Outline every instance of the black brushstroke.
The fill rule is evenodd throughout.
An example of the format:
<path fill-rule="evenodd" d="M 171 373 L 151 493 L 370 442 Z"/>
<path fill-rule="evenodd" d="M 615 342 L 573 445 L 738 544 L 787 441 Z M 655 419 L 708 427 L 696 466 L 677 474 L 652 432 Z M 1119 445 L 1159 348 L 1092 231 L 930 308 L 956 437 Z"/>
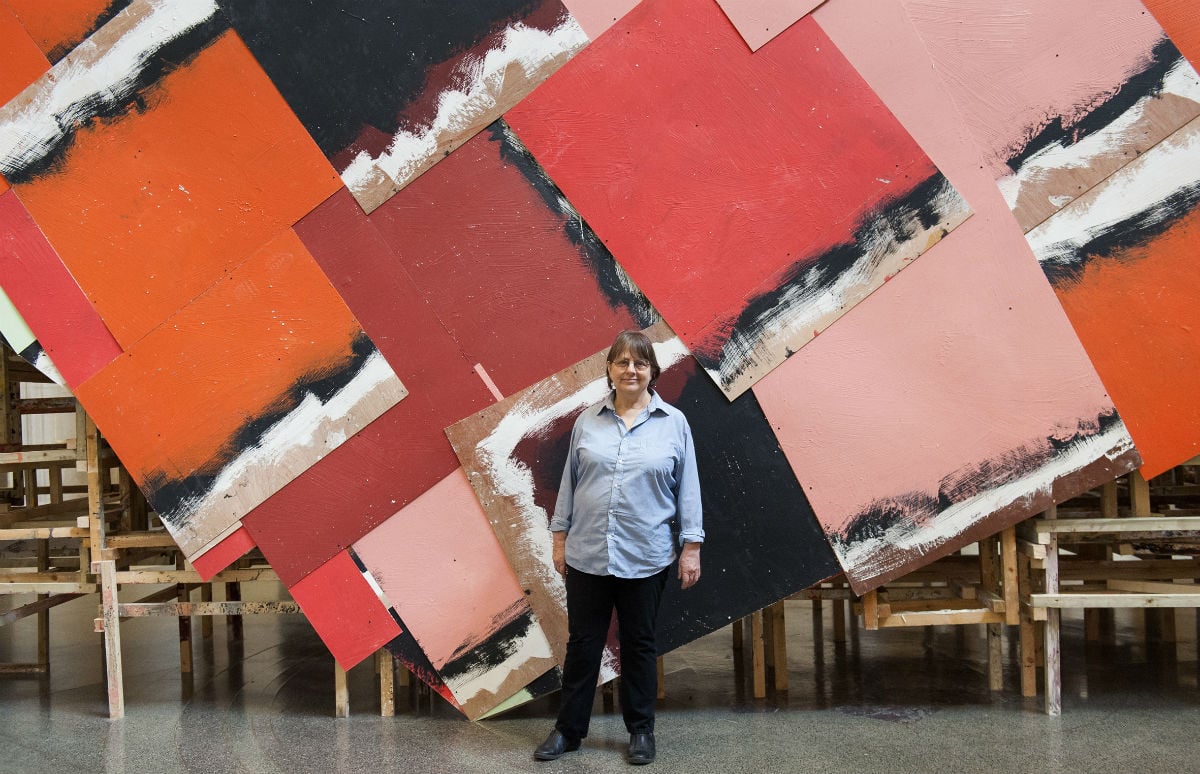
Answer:
<path fill-rule="evenodd" d="M 404 113 L 429 87 L 430 69 L 468 50 L 511 23 L 529 16 L 543 6 L 552 5 L 556 14 L 564 11 L 559 3 L 539 0 L 341 0 L 332 3 L 309 0 L 219 0 L 233 25 L 328 159 L 353 146 L 366 129 L 390 139 L 400 127 L 412 131 L 419 127 L 405 125 Z"/>
<path fill-rule="evenodd" d="M 661 318 L 650 302 L 622 270 L 613 255 L 578 212 L 563 205 L 567 198 L 506 123 L 501 119 L 486 127 L 491 141 L 499 144 L 500 159 L 516 168 L 538 194 L 549 209 L 562 220 L 563 230 L 570 242 L 578 248 L 586 267 L 596 280 L 598 287 L 612 310 L 627 310 L 643 329 L 658 322 Z"/>
<path fill-rule="evenodd" d="M 521 604 L 524 609 L 521 613 L 498 628 L 482 642 L 466 649 L 443 665 L 440 673 L 443 679 L 448 681 L 460 676 L 485 672 L 502 664 L 518 650 L 521 642 L 528 634 L 534 623 L 533 612 L 522 599 Z"/>
<path fill-rule="evenodd" d="M 1101 259 L 1136 260 L 1136 255 L 1127 251 L 1146 244 L 1170 230 L 1179 219 L 1191 213 L 1200 203 L 1200 183 L 1194 183 L 1177 190 L 1167 197 L 1116 223 L 1108 224 L 1102 229 L 1093 233 L 1088 241 L 1074 249 L 1067 260 L 1052 258 L 1040 262 L 1043 272 L 1054 287 L 1059 288 L 1071 285 L 1080 281 L 1088 266 Z"/>
<path fill-rule="evenodd" d="M 751 352 L 762 331 L 770 327 L 776 318 L 788 315 L 792 308 L 785 303 L 788 295 L 801 292 L 808 297 L 815 297 L 827 291 L 864 259 L 863 243 L 877 242 L 885 234 L 897 245 L 910 241 L 917 233 L 910 224 L 914 218 L 927 230 L 943 220 L 944 214 L 938 206 L 951 184 L 940 172 L 936 172 L 904 193 L 881 202 L 864 216 L 848 242 L 833 247 L 818 255 L 799 257 L 781 276 L 781 283 L 776 289 L 752 297 L 737 318 L 723 325 L 722 335 L 715 336 L 707 343 L 695 346 L 692 353 L 708 370 L 719 372 L 724 386 L 732 384 L 750 364 L 744 354 Z"/>
<path fill-rule="evenodd" d="M 387 643 L 384 647 L 398 660 L 419 680 L 436 692 L 444 696 L 449 695 L 449 691 L 439 674 L 409 630 L 393 611 L 393 615 L 401 627 L 401 633 Z"/>
<path fill-rule="evenodd" d="M 64 41 L 58 45 L 46 54 L 48 60 L 53 65 L 69 54 L 77 45 L 85 40 L 115 17 L 119 13 L 130 5 L 133 0 L 113 0 L 93 21 L 88 30 L 80 40 Z"/>
<path fill-rule="evenodd" d="M 134 113 L 141 114 L 154 108 L 162 79 L 176 70 L 185 67 L 229 29 L 228 20 L 217 11 L 213 16 L 162 46 L 147 57 L 142 68 L 134 77 L 128 93 L 110 94 L 107 102 L 95 95 L 85 101 L 88 119 L 68 124 L 69 118 L 61 114 L 55 118 L 66 131 L 64 135 L 42 155 L 32 160 L 0 159 L 0 171 L 12 185 L 27 183 L 42 175 L 52 174 L 62 170 L 79 131 L 102 123 L 115 121 Z"/>
<path fill-rule="evenodd" d="M 875 500 L 861 511 L 842 529 L 830 535 L 830 540 L 842 547 L 848 547 L 861 542 L 885 537 L 894 526 L 918 527 L 931 523 L 942 512 L 955 505 L 1033 473 L 1089 438 L 1104 434 L 1122 422 L 1115 409 L 1109 409 L 1090 420 L 1080 420 L 1075 430 L 1067 435 L 1050 435 L 1039 441 L 1021 445 L 1002 454 L 964 466 L 941 478 L 936 494 L 924 491 L 911 491 Z"/>
<path fill-rule="evenodd" d="M 1110 97 L 1092 109 L 1087 116 L 1067 126 L 1062 116 L 1056 116 L 1041 128 L 1032 128 L 1024 141 L 1013 145 L 1007 163 L 1013 172 L 1018 172 L 1024 163 L 1036 154 L 1052 146 L 1068 147 L 1105 128 L 1128 111 L 1140 100 L 1148 96 L 1156 96 L 1162 92 L 1167 74 L 1183 57 L 1169 38 L 1164 35 L 1153 48 L 1143 70 L 1135 73 Z"/>
<path fill-rule="evenodd" d="M 35 368 L 37 368 L 38 359 L 45 355 L 45 352 L 39 341 L 35 340 L 17 354 Z"/>
<path fill-rule="evenodd" d="M 259 415 L 245 423 L 215 455 L 211 463 L 183 478 L 173 479 L 160 470 L 146 474 L 143 490 L 162 520 L 173 527 L 180 528 L 188 524 L 192 515 L 189 502 L 206 496 L 212 489 L 224 466 L 244 450 L 256 446 L 266 434 L 309 395 L 325 404 L 355 379 L 377 349 L 365 333 L 360 331 L 351 342 L 351 357 L 326 368 L 303 375 Z"/>

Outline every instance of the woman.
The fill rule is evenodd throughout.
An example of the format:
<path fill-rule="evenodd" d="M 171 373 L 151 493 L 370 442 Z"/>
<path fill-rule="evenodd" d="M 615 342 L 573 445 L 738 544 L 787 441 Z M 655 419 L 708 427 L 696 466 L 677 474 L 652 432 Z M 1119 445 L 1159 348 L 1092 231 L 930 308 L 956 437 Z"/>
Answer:
<path fill-rule="evenodd" d="M 552 760 L 578 748 L 587 734 L 598 675 L 613 609 L 617 611 L 620 641 L 622 711 L 630 739 L 627 759 L 634 764 L 650 763 L 655 757 L 654 718 L 657 682 L 655 623 L 670 564 L 676 559 L 672 525 L 679 527 L 679 572 L 682 588 L 688 589 L 700 579 L 700 545 L 704 539 L 696 459 L 689 425 L 681 412 L 664 402 L 652 388 L 661 373 L 651 341 L 639 331 L 620 332 L 607 356 L 608 397 L 585 410 L 575 422 L 553 519 L 553 562 L 566 584 L 569 637 L 562 681 L 562 704 L 554 730 L 534 753 L 537 760 Z"/>

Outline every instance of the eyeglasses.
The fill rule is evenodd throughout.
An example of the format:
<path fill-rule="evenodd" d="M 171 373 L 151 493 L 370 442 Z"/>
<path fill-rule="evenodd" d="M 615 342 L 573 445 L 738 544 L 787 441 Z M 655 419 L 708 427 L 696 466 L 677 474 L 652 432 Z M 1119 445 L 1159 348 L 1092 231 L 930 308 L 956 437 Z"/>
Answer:
<path fill-rule="evenodd" d="M 616 361 L 612 361 L 611 365 L 615 366 L 620 370 L 625 371 L 632 364 L 636 371 L 643 372 L 649 369 L 651 364 L 647 361 L 643 360 L 637 360 L 624 359 Z"/>

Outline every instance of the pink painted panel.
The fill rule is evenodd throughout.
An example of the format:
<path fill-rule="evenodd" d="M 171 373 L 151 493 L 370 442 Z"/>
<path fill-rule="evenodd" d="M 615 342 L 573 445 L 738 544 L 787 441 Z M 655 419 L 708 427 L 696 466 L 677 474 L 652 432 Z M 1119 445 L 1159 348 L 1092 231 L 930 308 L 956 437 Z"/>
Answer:
<path fill-rule="evenodd" d="M 593 40 L 608 29 L 635 6 L 641 0 L 563 0 L 563 4 L 570 12 L 585 32 L 589 39 Z"/>
<path fill-rule="evenodd" d="M 822 4 L 825 0 L 717 0 L 722 9 L 738 31 L 752 51 L 756 51 L 797 21 Z"/>
<path fill-rule="evenodd" d="M 997 177 L 1009 171 L 1005 163 L 1014 144 L 1027 140 L 1030 127 L 1042 127 L 1058 115 L 1069 121 L 1083 117 L 1085 107 L 1104 98 L 1142 66 L 1141 59 L 1163 33 L 1159 25 L 1137 0 L 1006 0 L 903 0 L 903 5 L 921 37 L 938 73 L 943 73 L 949 95 L 959 106 L 970 132 L 984 150 L 986 162 Z M 828 9 L 832 15 L 843 11 L 841 2 Z"/>
<path fill-rule="evenodd" d="M 836 551 L 857 591 L 866 590 L 1045 507 L 1052 498 L 1076 493 L 1137 464 L 1129 441 L 1096 374 L 988 171 L 980 168 L 980 153 L 939 82 L 928 76 L 928 57 L 897 0 L 840 0 L 817 9 L 816 20 L 968 200 L 977 214 L 923 257 L 756 385 L 754 390 L 835 549 L 842 534 L 869 518 L 921 513 L 909 540 L 918 550 L 897 550 L 860 541 Z M 1073 443 L 1073 462 L 1050 452 L 1056 443 Z"/>

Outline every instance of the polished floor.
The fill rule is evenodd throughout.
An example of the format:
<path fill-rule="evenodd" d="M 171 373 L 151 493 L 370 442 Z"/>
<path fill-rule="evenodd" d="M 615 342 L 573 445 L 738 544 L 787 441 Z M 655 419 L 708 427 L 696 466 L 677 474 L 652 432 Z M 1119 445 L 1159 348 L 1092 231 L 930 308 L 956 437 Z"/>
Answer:
<path fill-rule="evenodd" d="M 1064 628 L 1064 714 L 1057 719 L 1042 715 L 1039 701 L 1020 697 L 1012 630 L 1002 693 L 988 692 L 981 626 L 852 633 L 843 644 L 833 642 L 829 610 L 815 637 L 808 602 L 790 602 L 788 613 L 789 692 L 756 701 L 749 696 L 747 673 L 730 649 L 730 631 L 717 632 L 666 657 L 667 698 L 659 703 L 658 760 L 644 770 L 664 772 L 833 772 L 858 774 L 916 772 L 1200 772 L 1200 693 L 1197 689 L 1196 620 L 1193 611 L 1179 612 L 1177 644 L 1147 644 L 1140 616 L 1121 613 L 1113 639 L 1086 643 L 1081 619 L 1068 616 Z M 143 774 L 178 772 L 603 772 L 631 770 L 621 757 L 626 738 L 618 712 L 597 699 L 592 731 L 582 750 L 550 763 L 536 763 L 530 754 L 552 726 L 556 697 L 547 697 L 492 720 L 470 724 L 437 698 L 398 688 L 396 718 L 381 718 L 371 664 L 350 671 L 351 717 L 334 719 L 332 661 L 311 629 L 299 616 L 247 618 L 242 641 L 230 641 L 220 619 L 211 638 L 195 640 L 193 674 L 179 676 L 177 627 L 172 619 L 142 619 L 123 623 L 127 716 L 118 722 L 107 720 L 100 639 L 91 629 L 95 596 L 64 604 L 52 613 L 52 670 L 47 676 L 0 675 L 0 772 L 136 772 Z M 26 620 L 0 628 L 0 663 L 35 659 L 35 624 Z"/>

